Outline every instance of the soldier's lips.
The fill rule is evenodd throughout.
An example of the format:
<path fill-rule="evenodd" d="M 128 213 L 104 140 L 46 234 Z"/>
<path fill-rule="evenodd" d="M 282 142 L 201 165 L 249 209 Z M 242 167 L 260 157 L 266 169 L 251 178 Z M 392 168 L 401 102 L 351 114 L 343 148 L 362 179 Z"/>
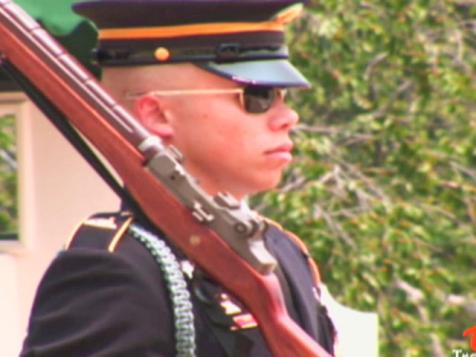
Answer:
<path fill-rule="evenodd" d="M 292 154 L 293 144 L 291 143 L 288 143 L 281 145 L 269 150 L 265 151 L 265 155 L 270 158 L 284 163 L 288 163 L 292 161 Z"/>

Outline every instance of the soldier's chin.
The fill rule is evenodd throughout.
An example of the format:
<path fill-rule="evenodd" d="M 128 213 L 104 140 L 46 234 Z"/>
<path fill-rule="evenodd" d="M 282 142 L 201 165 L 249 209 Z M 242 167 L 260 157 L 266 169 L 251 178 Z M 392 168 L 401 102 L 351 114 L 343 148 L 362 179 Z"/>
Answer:
<path fill-rule="evenodd" d="M 278 187 L 281 181 L 282 177 L 282 170 L 279 170 L 279 173 L 275 173 L 266 177 L 262 177 L 262 178 L 257 186 L 257 188 L 254 193 L 259 193 L 267 191 L 272 190 Z"/>

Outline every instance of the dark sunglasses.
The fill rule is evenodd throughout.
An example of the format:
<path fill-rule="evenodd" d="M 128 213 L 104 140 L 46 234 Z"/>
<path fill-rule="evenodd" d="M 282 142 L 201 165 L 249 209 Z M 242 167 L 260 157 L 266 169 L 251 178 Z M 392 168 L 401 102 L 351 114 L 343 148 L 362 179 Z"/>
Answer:
<path fill-rule="evenodd" d="M 282 88 L 259 86 L 253 86 L 248 86 L 237 88 L 209 89 L 160 90 L 143 93 L 130 93 L 126 95 L 126 99 L 134 99 L 144 95 L 163 96 L 194 95 L 209 95 L 232 94 L 239 94 L 240 102 L 242 106 L 248 113 L 257 114 L 264 113 L 270 109 L 277 99 L 284 100 L 286 89 Z"/>
<path fill-rule="evenodd" d="M 248 113 L 264 113 L 272 107 L 276 100 L 284 100 L 286 93 L 286 89 L 280 88 L 266 87 L 252 86 L 248 86 L 243 88 L 242 94 L 240 96 L 240 100 L 243 107 Z"/>

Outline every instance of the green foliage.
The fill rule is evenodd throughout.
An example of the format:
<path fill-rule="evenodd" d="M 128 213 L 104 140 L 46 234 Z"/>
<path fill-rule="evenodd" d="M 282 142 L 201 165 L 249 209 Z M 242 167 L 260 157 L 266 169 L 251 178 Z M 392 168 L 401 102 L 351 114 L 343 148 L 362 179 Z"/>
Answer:
<path fill-rule="evenodd" d="M 476 8 L 461 1 L 402 0 L 380 1 L 336 0 L 312 3 L 304 17 L 294 26 L 291 39 L 294 61 L 313 83 L 312 90 L 291 94 L 294 106 L 301 113 L 301 122 L 296 131 L 295 139 L 297 146 L 295 163 L 288 171 L 281 189 L 256 198 L 254 204 L 267 215 L 275 218 L 306 240 L 333 295 L 343 303 L 359 309 L 378 311 L 380 326 L 380 351 L 383 356 L 450 356 L 452 348 L 469 348 L 461 333 L 476 321 L 476 158 L 476 94 L 474 87 L 476 76 Z"/>
<path fill-rule="evenodd" d="M 4 233 L 10 235 L 17 232 L 18 227 L 17 216 L 17 181 L 16 158 L 15 125 L 15 117 L 11 115 L 0 117 L 0 239 Z"/>

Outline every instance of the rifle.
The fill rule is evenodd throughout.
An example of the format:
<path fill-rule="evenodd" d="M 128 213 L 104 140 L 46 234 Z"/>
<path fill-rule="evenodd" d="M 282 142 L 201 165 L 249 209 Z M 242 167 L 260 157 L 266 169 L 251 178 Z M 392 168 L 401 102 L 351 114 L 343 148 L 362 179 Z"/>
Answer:
<path fill-rule="evenodd" d="M 97 149 L 116 171 L 130 195 L 126 195 L 128 199 L 153 225 L 164 233 L 192 261 L 246 305 L 256 318 L 273 355 L 287 357 L 329 357 L 328 353 L 299 327 L 287 314 L 278 280 L 273 272 L 275 261 L 266 249 L 263 242 L 264 222 L 244 204 L 223 193 L 212 197 L 203 191 L 182 166 L 180 153 L 173 148 L 165 147 L 159 139 L 152 135 L 106 93 L 92 76 L 28 15 L 10 0 L 0 0 L 0 58 L 4 69 L 20 82 L 32 99 L 37 102 L 48 116 L 58 113 L 68 120 L 67 124 L 79 132 Z M 118 184 L 112 184 L 115 191 L 122 191 Z"/>

